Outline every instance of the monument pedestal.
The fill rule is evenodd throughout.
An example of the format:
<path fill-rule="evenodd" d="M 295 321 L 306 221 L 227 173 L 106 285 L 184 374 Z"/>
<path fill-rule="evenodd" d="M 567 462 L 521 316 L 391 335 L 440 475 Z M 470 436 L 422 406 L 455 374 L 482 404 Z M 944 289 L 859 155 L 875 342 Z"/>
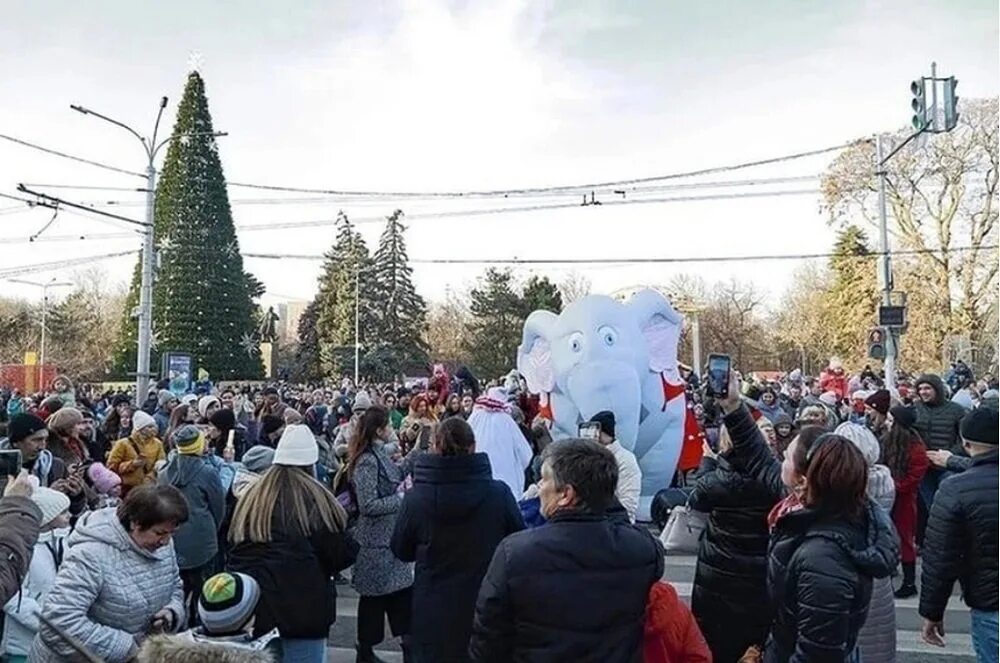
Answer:
<path fill-rule="evenodd" d="M 277 352 L 277 348 L 275 344 L 270 342 L 262 342 L 260 345 L 261 356 L 264 369 L 264 379 L 274 379 L 274 367 L 276 363 Z"/>

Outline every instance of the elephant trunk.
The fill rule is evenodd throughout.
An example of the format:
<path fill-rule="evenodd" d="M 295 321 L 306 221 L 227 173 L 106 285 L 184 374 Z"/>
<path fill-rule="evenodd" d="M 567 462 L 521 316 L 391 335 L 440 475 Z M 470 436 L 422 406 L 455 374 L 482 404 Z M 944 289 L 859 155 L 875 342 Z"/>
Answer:
<path fill-rule="evenodd" d="M 616 439 L 627 449 L 632 450 L 636 442 L 640 420 L 641 408 L 641 398 L 640 381 L 634 367 L 622 362 L 587 362 L 577 366 L 571 373 L 567 382 L 567 394 L 579 410 L 582 421 L 586 421 L 599 412 L 607 410 L 615 413 L 616 425 Z"/>

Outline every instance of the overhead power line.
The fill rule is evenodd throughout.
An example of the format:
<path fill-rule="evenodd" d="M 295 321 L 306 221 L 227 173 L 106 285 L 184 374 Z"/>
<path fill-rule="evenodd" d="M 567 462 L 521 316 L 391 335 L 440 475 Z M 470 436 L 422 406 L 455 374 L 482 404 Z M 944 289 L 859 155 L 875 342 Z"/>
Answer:
<path fill-rule="evenodd" d="M 145 227 L 151 224 L 100 210 L 95 209 L 43 193 L 27 188 L 24 184 L 20 184 L 17 189 L 25 194 L 34 196 L 48 202 L 35 202 L 36 205 L 56 209 L 60 206 L 68 207 L 81 210 L 88 213 L 122 221 L 136 226 Z"/>
<path fill-rule="evenodd" d="M 8 135 L 0 134 L 0 139 L 6 140 L 20 145 L 46 153 L 93 166 L 114 172 L 145 178 L 146 176 L 137 172 L 124 169 L 96 161 L 76 156 L 45 147 L 14 137 Z"/>
<path fill-rule="evenodd" d="M 396 198 L 462 198 L 519 196 L 542 193 L 577 191 L 626 186 L 714 174 L 773 164 L 820 155 L 844 149 L 872 139 L 864 138 L 823 148 L 774 157 L 720 166 L 653 176 L 553 186 L 485 190 L 420 192 L 406 191 L 343 190 L 271 185 L 231 181 L 226 184 L 233 187 L 272 191 L 350 196 Z"/>
<path fill-rule="evenodd" d="M 45 263 L 38 263 L 10 268 L 0 269 L 0 278 L 5 278 L 40 272 L 50 271 L 54 269 L 59 269 L 78 266 L 113 258 L 131 255 L 138 253 L 137 249 L 118 252 L 56 261 Z"/>
<path fill-rule="evenodd" d="M 839 255 L 832 252 L 817 253 L 751 255 L 729 256 L 696 256 L 649 258 L 645 257 L 619 258 L 538 259 L 481 259 L 447 258 L 409 259 L 412 264 L 476 264 L 523 265 L 579 265 L 602 264 L 659 264 L 704 263 L 760 261 L 775 261 L 829 258 Z M 325 255 L 292 254 L 242 253 L 244 258 L 275 259 L 323 260 Z M 920 250 L 901 250 L 889 252 L 891 256 L 917 255 L 940 253 L 941 249 L 922 249 Z M 963 246 L 948 248 L 949 252 L 963 252 L 973 250 L 996 250 L 1000 245 L 992 244 L 977 247 Z M 864 255 L 851 255 L 842 257 L 857 259 L 870 259 L 882 256 L 884 252 L 872 251 Z"/>

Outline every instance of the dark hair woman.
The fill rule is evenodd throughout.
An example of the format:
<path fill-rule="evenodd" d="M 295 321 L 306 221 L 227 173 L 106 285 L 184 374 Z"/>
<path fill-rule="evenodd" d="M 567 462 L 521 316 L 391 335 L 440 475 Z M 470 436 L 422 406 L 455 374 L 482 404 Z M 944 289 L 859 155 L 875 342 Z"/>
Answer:
<path fill-rule="evenodd" d="M 411 633 L 412 660 L 416 662 L 466 661 L 476 599 L 481 583 L 498 544 L 505 536 L 525 528 L 520 512 L 506 484 L 493 479 L 488 456 L 476 452 L 474 434 L 463 418 L 452 416 L 445 419 L 435 430 L 429 454 L 419 456 L 414 466 L 413 487 L 403 500 L 391 542 L 392 551 L 401 561 L 416 561 L 413 589 L 413 612 Z"/>
<path fill-rule="evenodd" d="M 101 660 L 118 663 L 133 659 L 138 651 L 139 643 L 152 628 L 173 632 L 183 627 L 184 606 L 182 585 L 171 538 L 177 527 L 188 519 L 188 506 L 182 493 L 170 485 L 143 485 L 132 490 L 117 510 L 105 509 L 84 513 L 67 539 L 65 556 L 55 583 L 42 608 L 43 619 L 28 659 L 41 662 L 77 660 L 77 652 L 67 640 L 67 636 L 74 638 Z"/>
<path fill-rule="evenodd" d="M 285 660 L 319 663 L 326 660 L 326 644 L 330 628 L 336 617 L 336 593 L 329 580 L 353 562 L 356 548 L 345 532 L 347 515 L 337 500 L 311 473 L 319 455 L 315 440 L 307 425 L 293 425 L 287 427 L 275 451 L 273 465 L 238 501 L 229 530 L 229 538 L 233 546 L 229 555 L 229 570 L 246 573 L 259 582 L 261 593 L 254 628 L 255 638 L 277 628 L 282 639 Z"/>
<path fill-rule="evenodd" d="M 902 406 L 891 407 L 887 419 L 888 428 L 881 440 L 882 455 L 880 462 L 888 467 L 895 483 L 896 496 L 892 512 L 892 519 L 900 539 L 900 557 L 903 573 L 903 584 L 895 593 L 895 598 L 908 598 L 917 595 L 915 580 L 917 504 L 919 486 L 929 466 L 926 446 L 919 435 L 913 428 L 916 419 L 912 409 Z"/>
<path fill-rule="evenodd" d="M 373 647 L 384 640 L 384 623 L 387 616 L 394 635 L 401 636 L 404 653 L 409 651 L 413 571 L 412 565 L 397 558 L 389 547 L 402 501 L 403 479 L 407 473 L 395 464 L 382 447 L 393 436 L 388 414 L 384 408 L 372 405 L 360 418 L 348 447 L 347 476 L 357 505 L 358 517 L 353 534 L 360 547 L 352 572 L 352 584 L 360 596 L 358 608 L 357 637 L 358 661 L 376 661 Z"/>
<path fill-rule="evenodd" d="M 739 396 L 739 379 L 734 376 L 729 392 L 732 396 L 721 403 L 725 415 L 724 422 L 734 444 L 729 464 L 737 471 L 761 482 L 780 500 L 767 516 L 771 532 L 767 577 L 773 620 L 763 659 L 768 663 L 783 663 L 789 660 L 859 661 L 861 656 L 856 640 L 868 613 L 873 578 L 885 578 L 895 569 L 899 554 L 895 533 L 885 511 L 867 499 L 868 467 L 863 454 L 848 440 L 813 426 L 804 426 L 788 447 L 783 462 L 774 457 Z"/>
<path fill-rule="evenodd" d="M 760 597 L 767 595 L 767 554 L 769 538 L 767 515 L 779 497 L 757 479 L 737 473 L 729 464 L 733 444 L 725 427 L 720 427 L 718 455 L 705 443 L 700 467 L 688 503 L 691 508 L 709 514 L 708 524 L 700 542 L 691 599 L 691 609 L 716 661 L 737 661 L 751 645 L 763 646 L 770 624 L 770 615 L 759 607 Z"/>

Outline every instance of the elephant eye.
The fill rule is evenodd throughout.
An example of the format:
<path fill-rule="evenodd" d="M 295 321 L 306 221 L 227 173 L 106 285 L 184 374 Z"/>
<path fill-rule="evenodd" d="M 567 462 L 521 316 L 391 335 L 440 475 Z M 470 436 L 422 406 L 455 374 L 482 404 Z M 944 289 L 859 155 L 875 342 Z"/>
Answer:
<path fill-rule="evenodd" d="M 573 334 L 569 338 L 569 346 L 572 352 L 577 353 L 581 352 L 583 347 L 583 335 L 578 332 Z"/>
<path fill-rule="evenodd" d="M 599 336 L 606 346 L 612 346 L 617 342 L 617 332 L 613 328 L 606 326 L 599 328 L 598 332 Z"/>

